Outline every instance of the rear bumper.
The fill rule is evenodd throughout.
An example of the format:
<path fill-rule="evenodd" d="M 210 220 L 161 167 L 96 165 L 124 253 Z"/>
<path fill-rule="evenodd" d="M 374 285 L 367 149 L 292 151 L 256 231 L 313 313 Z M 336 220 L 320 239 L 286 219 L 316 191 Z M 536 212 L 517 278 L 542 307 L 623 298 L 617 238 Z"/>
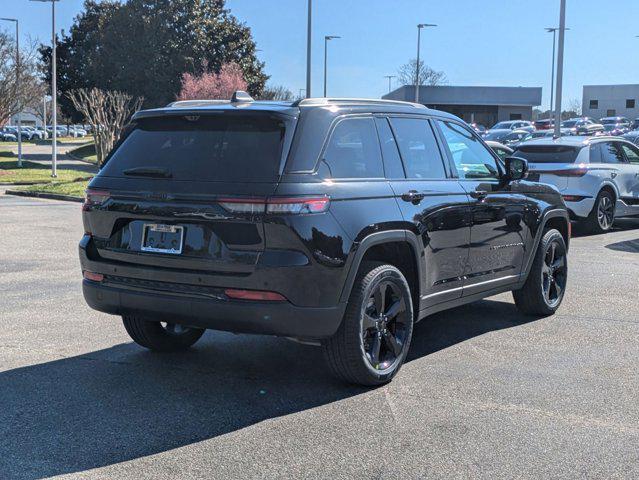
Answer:
<path fill-rule="evenodd" d="M 572 219 L 582 219 L 588 217 L 594 207 L 595 202 L 595 198 L 589 197 L 577 202 L 565 201 L 565 203 L 570 213 Z M 560 192 L 564 195 L 570 195 L 573 193 L 564 192 Z"/>
<path fill-rule="evenodd" d="M 198 297 L 168 292 L 148 291 L 111 286 L 83 279 L 83 295 L 88 305 L 95 310 L 116 315 L 137 315 L 158 321 L 165 321 L 197 327 L 243 333 L 265 334 L 304 339 L 321 339 L 330 337 L 338 330 L 346 306 L 341 304 L 335 307 L 299 307 L 286 302 L 258 302 Z"/>

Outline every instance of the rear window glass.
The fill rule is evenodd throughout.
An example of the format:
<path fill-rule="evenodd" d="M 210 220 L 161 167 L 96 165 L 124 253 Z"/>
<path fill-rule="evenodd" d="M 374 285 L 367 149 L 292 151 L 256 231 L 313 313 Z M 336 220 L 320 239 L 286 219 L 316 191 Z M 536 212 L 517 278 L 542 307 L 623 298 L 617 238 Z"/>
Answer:
<path fill-rule="evenodd" d="M 113 153 L 101 171 L 102 176 L 129 176 L 133 178 L 142 171 L 161 171 L 176 180 L 223 181 L 276 181 L 278 177 L 285 129 L 284 122 L 266 115 L 233 115 L 164 117 L 143 119 L 136 122 L 129 134 Z"/>
<path fill-rule="evenodd" d="M 560 145 L 542 145 L 534 146 L 522 146 L 515 150 L 513 156 L 521 157 L 532 163 L 574 163 L 577 157 L 581 147 L 576 147 Z"/>

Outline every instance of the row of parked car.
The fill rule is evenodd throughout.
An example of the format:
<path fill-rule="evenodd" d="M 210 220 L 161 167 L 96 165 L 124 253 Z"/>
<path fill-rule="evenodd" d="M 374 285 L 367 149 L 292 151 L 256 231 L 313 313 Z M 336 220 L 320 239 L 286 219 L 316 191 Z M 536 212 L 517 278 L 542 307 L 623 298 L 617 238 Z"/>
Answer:
<path fill-rule="evenodd" d="M 0 129 L 0 141 L 17 141 L 19 131 L 23 140 L 41 140 L 51 138 L 53 130 L 53 126 L 47 126 L 46 129 L 42 127 L 26 126 L 22 125 L 20 129 L 16 126 L 6 126 Z M 88 130 L 85 126 L 77 125 L 72 125 L 70 126 L 57 126 L 56 130 L 58 137 L 69 136 L 77 138 L 84 137 L 88 134 Z"/>
<path fill-rule="evenodd" d="M 535 129 L 538 125 L 523 121 L 500 122 L 482 136 L 500 158 L 517 157 L 527 159 L 530 171 L 527 179 L 554 185 L 560 191 L 569 211 L 572 220 L 582 223 L 590 231 L 600 233 L 610 230 L 616 218 L 639 215 L 639 127 L 639 122 L 632 123 L 622 117 L 602 118 L 598 124 L 588 118 L 570 119 L 561 123 L 561 138 L 554 138 L 554 124 L 541 129 Z"/>
<path fill-rule="evenodd" d="M 515 146 L 522 142 L 538 138 L 554 136 L 554 121 L 550 119 L 542 119 L 532 122 L 523 120 L 505 121 L 498 123 L 488 130 L 477 124 L 472 124 L 473 128 L 488 141 L 495 141 L 508 146 Z M 624 117 L 604 117 L 598 122 L 588 117 L 566 119 L 560 124 L 561 136 L 579 135 L 586 136 L 600 135 L 615 136 L 624 135 L 639 129 L 639 118 L 632 122 Z"/>

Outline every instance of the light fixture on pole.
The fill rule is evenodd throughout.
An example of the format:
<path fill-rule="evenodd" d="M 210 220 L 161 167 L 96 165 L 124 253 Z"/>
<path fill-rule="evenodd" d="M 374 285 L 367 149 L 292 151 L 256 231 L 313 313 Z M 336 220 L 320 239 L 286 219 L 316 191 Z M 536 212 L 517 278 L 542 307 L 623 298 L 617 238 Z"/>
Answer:
<path fill-rule="evenodd" d="M 564 52 L 565 30 L 566 30 L 565 23 L 566 0 L 561 0 L 560 7 L 559 39 L 558 44 L 557 71 L 556 87 L 555 110 L 555 120 L 554 137 L 556 138 L 560 137 L 561 132 L 560 128 L 561 118 L 562 94 L 563 80 Z"/>
<path fill-rule="evenodd" d="M 0 18 L 0 20 L 5 21 L 14 22 L 16 31 L 15 33 L 16 39 L 16 57 L 15 61 L 16 79 L 16 94 L 18 114 L 17 123 L 18 157 L 18 167 L 22 168 L 22 145 L 21 124 L 22 102 L 21 103 L 22 94 L 20 87 L 20 72 L 21 66 L 20 67 L 19 35 L 19 23 L 17 19 L 11 18 Z"/>
<path fill-rule="evenodd" d="M 417 55 L 415 71 L 415 102 L 419 104 L 419 90 L 420 84 L 419 85 L 420 62 L 420 49 L 421 29 L 429 27 L 437 27 L 437 24 L 427 24 L 423 23 L 417 25 L 418 30 L 417 45 Z"/>
<path fill-rule="evenodd" d="M 388 79 L 388 91 L 390 94 L 391 88 L 391 80 L 397 77 L 394 75 L 385 75 L 384 78 Z"/>
<path fill-rule="evenodd" d="M 327 46 L 329 41 L 335 39 L 339 39 L 342 37 L 332 35 L 328 35 L 324 37 L 324 87 L 323 96 L 327 98 Z"/>
<path fill-rule="evenodd" d="M 548 33 L 553 33 L 552 65 L 551 72 L 551 87 L 550 108 L 551 113 L 553 109 L 554 92 L 555 72 L 555 61 L 556 39 L 556 32 L 560 29 L 557 27 L 549 27 L 545 29 Z M 569 31 L 569 28 L 564 29 Z"/>
<path fill-rule="evenodd" d="M 52 42 L 51 71 L 51 87 L 52 105 L 51 109 L 52 125 L 52 168 L 51 177 L 57 177 L 57 86 L 56 51 L 56 45 L 55 12 L 55 3 L 60 0 L 32 0 L 30 1 L 45 2 L 51 2 L 52 10 Z"/>
<path fill-rule="evenodd" d="M 306 79 L 306 98 L 309 98 L 311 95 L 311 49 L 312 21 L 312 0 L 308 0 L 307 7 L 308 11 L 307 14 L 307 56 Z"/>

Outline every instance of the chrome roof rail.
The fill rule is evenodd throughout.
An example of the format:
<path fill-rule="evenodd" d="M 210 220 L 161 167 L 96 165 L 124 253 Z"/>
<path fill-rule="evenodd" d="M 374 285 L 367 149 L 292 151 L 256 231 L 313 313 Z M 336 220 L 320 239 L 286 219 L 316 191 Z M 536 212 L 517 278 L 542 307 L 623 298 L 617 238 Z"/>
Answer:
<path fill-rule="evenodd" d="M 343 103 L 369 105 L 387 105 L 410 106 L 416 108 L 427 108 L 423 105 L 418 103 L 396 100 L 378 99 L 356 98 L 331 98 L 319 97 L 317 98 L 306 98 L 295 101 L 292 105 L 293 107 L 302 106 L 318 106 Z"/>

